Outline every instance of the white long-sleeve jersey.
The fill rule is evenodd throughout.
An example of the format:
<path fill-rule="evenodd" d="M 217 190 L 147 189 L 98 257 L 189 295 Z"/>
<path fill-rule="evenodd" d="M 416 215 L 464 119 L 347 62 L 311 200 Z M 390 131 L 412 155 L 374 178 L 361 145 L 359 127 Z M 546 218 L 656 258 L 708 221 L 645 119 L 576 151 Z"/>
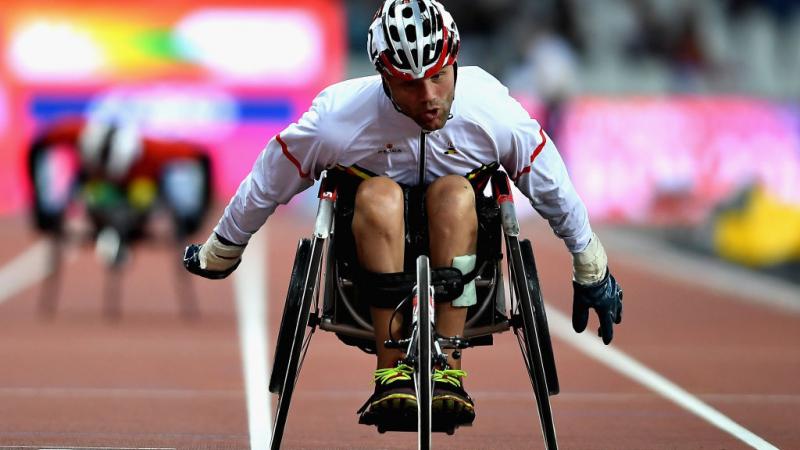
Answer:
<path fill-rule="evenodd" d="M 451 174 L 465 175 L 484 165 L 499 163 L 528 198 L 536 211 L 548 220 L 554 231 L 573 253 L 583 250 L 590 241 L 592 233 L 586 208 L 574 189 L 557 149 L 537 121 L 533 120 L 502 84 L 488 73 L 477 67 L 460 67 L 450 118 L 442 129 L 426 133 L 410 118 L 397 111 L 384 92 L 378 75 L 340 82 L 325 89 L 316 97 L 308 111 L 269 142 L 231 200 L 214 231 L 235 243 L 245 244 L 280 204 L 285 204 L 295 195 L 311 186 L 323 171 L 338 165 L 389 177 L 401 184 L 412 185 L 430 183 L 439 177 Z"/>

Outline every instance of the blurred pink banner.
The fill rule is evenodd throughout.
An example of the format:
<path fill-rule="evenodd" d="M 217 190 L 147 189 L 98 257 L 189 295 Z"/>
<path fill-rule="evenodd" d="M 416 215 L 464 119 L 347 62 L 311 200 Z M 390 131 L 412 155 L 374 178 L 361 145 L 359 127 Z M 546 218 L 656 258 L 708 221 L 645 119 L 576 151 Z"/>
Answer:
<path fill-rule="evenodd" d="M 574 101 L 566 110 L 558 143 L 578 192 L 587 204 L 593 219 L 620 222 L 651 223 L 695 223 L 704 219 L 713 206 L 750 184 L 759 184 L 781 199 L 800 206 L 800 131 L 796 112 L 784 106 L 761 100 L 723 97 L 642 97 L 638 98 L 584 98 Z"/>
<path fill-rule="evenodd" d="M 268 140 L 302 113 L 321 89 L 343 77 L 345 62 L 345 16 L 341 0 L 180 0 L 164 2 L 123 2 L 111 8 L 102 0 L 8 0 L 3 3 L 0 29 L 0 150 L 0 214 L 17 212 L 28 204 L 29 183 L 25 174 L 25 156 L 31 141 L 42 128 L 61 117 L 93 115 L 136 123 L 144 134 L 159 138 L 186 140 L 204 145 L 213 157 L 216 195 L 224 198 L 232 193 Z"/>

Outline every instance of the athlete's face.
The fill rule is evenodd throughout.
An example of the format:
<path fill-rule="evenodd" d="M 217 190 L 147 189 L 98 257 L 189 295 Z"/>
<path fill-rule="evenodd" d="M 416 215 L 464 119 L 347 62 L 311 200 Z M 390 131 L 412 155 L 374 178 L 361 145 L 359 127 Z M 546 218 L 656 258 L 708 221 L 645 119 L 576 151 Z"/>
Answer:
<path fill-rule="evenodd" d="M 449 116 L 454 96 L 455 84 L 454 70 L 451 64 L 443 68 L 436 74 L 429 78 L 409 81 L 390 76 L 383 75 L 394 101 L 400 110 L 408 116 L 424 129 L 429 131 L 441 129 L 445 124 Z"/>

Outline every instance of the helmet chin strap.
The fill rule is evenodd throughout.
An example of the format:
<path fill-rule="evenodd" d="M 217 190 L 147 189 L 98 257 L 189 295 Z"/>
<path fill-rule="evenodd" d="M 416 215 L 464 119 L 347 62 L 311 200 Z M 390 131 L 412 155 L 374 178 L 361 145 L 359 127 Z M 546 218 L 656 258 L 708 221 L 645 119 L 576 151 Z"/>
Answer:
<path fill-rule="evenodd" d="M 396 103 L 393 98 L 390 90 L 387 83 L 383 77 L 381 77 L 383 91 L 392 104 L 396 111 L 408 116 Z M 457 82 L 458 66 L 457 61 L 453 63 L 454 75 L 454 91 Z M 454 116 L 449 113 L 448 120 Z"/>
<path fill-rule="evenodd" d="M 396 111 L 401 112 L 399 113 L 405 114 L 402 110 L 396 103 L 393 98 L 391 94 L 391 92 L 384 78 L 385 77 L 381 77 L 383 91 L 392 104 Z"/>

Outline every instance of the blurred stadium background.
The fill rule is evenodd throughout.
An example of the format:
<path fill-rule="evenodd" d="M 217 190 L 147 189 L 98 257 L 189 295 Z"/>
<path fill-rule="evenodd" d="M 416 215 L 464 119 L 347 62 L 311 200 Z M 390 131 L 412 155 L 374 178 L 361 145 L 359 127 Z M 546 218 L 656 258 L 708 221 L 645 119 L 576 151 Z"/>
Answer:
<path fill-rule="evenodd" d="M 595 221 L 637 226 L 677 244 L 720 254 L 739 263 L 792 275 L 791 262 L 800 259 L 800 106 L 800 18 L 796 0 L 639 0 L 546 0 L 527 2 L 508 0 L 478 0 L 448 4 L 464 37 L 461 65 L 480 65 L 500 79 L 553 136 Z M 218 1 L 123 2 L 110 7 L 107 2 L 35 1 L 9 1 L 3 3 L 0 82 L 0 215 L 20 214 L 28 204 L 29 189 L 23 171 L 26 147 L 37 131 L 60 116 L 103 114 L 134 120 L 148 135 L 193 140 L 209 147 L 215 164 L 217 200 L 226 201 L 268 139 L 303 112 L 315 94 L 326 85 L 345 78 L 373 74 L 364 52 L 364 33 L 376 4 L 375 0 L 272 2 Z"/>
<path fill-rule="evenodd" d="M 790 0 L 446 0 L 463 37 L 460 65 L 480 65 L 501 80 L 553 137 L 596 226 L 696 255 L 715 259 L 800 285 L 800 1 Z M 29 225 L 30 186 L 25 173 L 26 150 L 37 132 L 62 116 L 103 114 L 136 122 L 147 135 L 193 141 L 204 145 L 212 156 L 217 207 L 207 222 L 207 231 L 268 140 L 302 113 L 322 87 L 342 79 L 374 74 L 365 52 L 365 34 L 378 0 L 151 0 L 111 2 L 96 0 L 4 0 L 0 8 L 0 229 L 7 234 L 0 259 L 7 264 L 33 240 Z M 18 386 L 49 385 L 49 361 L 30 362 L 31 352 L 19 350 L 27 338 L 62 366 L 64 383 L 91 388 L 93 380 L 113 388 L 143 381 L 150 386 L 183 386 L 186 371 L 200 374 L 213 389 L 195 411 L 218 411 L 214 426 L 235 430 L 203 438 L 244 442 L 243 424 L 236 342 L 216 345 L 197 328 L 172 330 L 175 324 L 149 316 L 128 322 L 130 335 L 110 335 L 94 312 L 52 325 L 30 324 L 34 308 L 9 301 L 0 311 L 4 332 L 0 345 L 7 376 L 26 380 Z M 125 444 L 124 432 L 80 435 L 98 419 L 88 414 L 83 425 L 70 424 L 75 433 L 24 434 L 25 416 L 58 430 L 59 419 L 42 414 L 52 408 L 85 419 L 69 402 L 54 405 L 47 396 L 64 394 L 60 391 L 14 391 L 15 382 L 4 380 L 0 393 L 13 400 L 0 409 L 0 443 L 58 442 L 58 437 Z M 228 290 L 200 279 L 206 328 L 217 338 L 234 334 L 229 315 L 219 321 L 215 313 L 231 314 Z M 67 276 L 64 308 L 92 307 L 97 270 Z M 171 431 L 138 440 L 143 443 L 180 442 L 208 429 L 200 418 L 191 426 L 191 410 L 185 423 L 160 419 L 158 425 Z M 148 253 L 134 270 L 135 289 L 154 289 L 168 283 L 169 269 Z M 279 211 L 284 230 L 308 221 L 316 207 L 313 188 Z M 119 357 L 136 360 L 147 344 L 174 353 L 139 364 L 145 373 L 102 365 Z M 642 322 L 622 325 L 658 351 L 654 329 L 680 343 L 680 330 L 647 326 Z M 796 393 L 797 357 L 774 351 L 796 377 L 777 393 Z M 139 306 L 169 315 L 154 305 L 168 294 L 141 295 Z M 280 266 L 281 275 L 270 296 L 283 297 L 289 269 Z M 10 276 L 0 276 L 6 295 L 29 299 L 37 294 L 12 292 Z M 731 318 L 719 336 L 734 337 L 742 322 Z M 85 336 L 109 336 L 107 343 L 61 337 L 75 332 Z M 97 415 L 128 420 L 101 401 Z M 767 317 L 776 328 L 797 322 L 777 315 Z M 147 404 L 135 410 L 139 419 L 158 409 Z M 631 283 L 631 297 L 650 283 Z M 180 399 L 192 396 L 176 388 L 168 394 Z M 69 364 L 77 361 L 93 373 L 89 376 Z M 210 370 L 195 362 L 203 358 L 215 361 Z M 781 404 L 796 408 L 796 396 L 786 397 Z M 797 444 L 796 431 L 780 435 Z M 326 447 L 328 441 L 309 441 L 308 446 Z M 565 375 L 583 376 L 575 365 Z M 651 318 L 668 317 L 671 312 L 661 310 Z M 88 397 L 103 397 L 105 390 L 88 393 Z M 725 303 L 714 295 L 707 305 Z M 70 348 L 46 340 L 54 336 Z M 674 286 L 664 281 L 659 293 Z M 761 377 L 760 362 L 751 371 Z M 682 297 L 695 299 L 686 287 Z M 195 342 L 208 344 L 201 353 Z M 286 260 L 289 253 L 270 256 Z M 281 313 L 275 304 L 272 319 Z M 689 349 L 704 337 L 683 346 Z"/>

